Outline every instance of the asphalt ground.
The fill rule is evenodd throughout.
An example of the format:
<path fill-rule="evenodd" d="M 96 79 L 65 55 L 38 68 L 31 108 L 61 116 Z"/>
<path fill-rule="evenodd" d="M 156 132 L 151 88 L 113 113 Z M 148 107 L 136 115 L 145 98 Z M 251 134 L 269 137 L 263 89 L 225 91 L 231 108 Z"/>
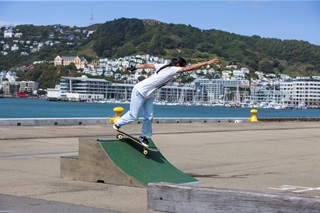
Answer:
<path fill-rule="evenodd" d="M 167 160 L 184 172 L 191 175 L 201 181 L 197 186 L 209 186 L 219 188 L 228 188 L 276 193 L 320 199 L 320 122 L 259 122 L 255 123 L 190 123 L 154 124 L 154 133 L 153 140 Z M 78 139 L 83 137 L 98 138 L 115 138 L 116 132 L 109 125 L 67 126 L 14 126 L 0 127 L 0 213 L 8 212 L 31 213 L 50 212 L 154 212 L 147 209 L 147 188 L 142 188 L 111 185 L 100 183 L 66 180 L 60 178 L 60 157 L 78 154 Z M 131 124 L 121 129 L 126 132 L 138 135 L 142 124 Z"/>

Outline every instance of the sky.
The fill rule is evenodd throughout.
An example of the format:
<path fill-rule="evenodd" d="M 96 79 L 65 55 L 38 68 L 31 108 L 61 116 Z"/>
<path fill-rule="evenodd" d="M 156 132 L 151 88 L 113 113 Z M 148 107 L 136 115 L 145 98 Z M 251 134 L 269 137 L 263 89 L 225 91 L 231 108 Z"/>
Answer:
<path fill-rule="evenodd" d="M 159 1 L 143 0 L 91 1 L 75 1 L 77 0 L 65 1 L 60 0 L 52 1 L 38 0 L 34 1 L 16 0 L 6 1 L 0 0 L 0 26 L 9 25 L 27 24 L 40 25 L 50 25 L 57 24 L 73 26 L 88 26 L 92 23 L 103 23 L 117 19 L 122 18 L 154 19 L 166 23 L 190 25 L 203 30 L 212 29 L 221 30 L 226 32 L 249 36 L 257 35 L 263 38 L 275 38 L 283 40 L 302 40 L 320 46 L 320 0 L 306 1 L 298 1 L 254 0 L 250 1 L 230 0 L 220 0 L 216 1 L 208 0 L 197 1 L 185 0 L 179 0 L 173 1 L 165 0 Z"/>

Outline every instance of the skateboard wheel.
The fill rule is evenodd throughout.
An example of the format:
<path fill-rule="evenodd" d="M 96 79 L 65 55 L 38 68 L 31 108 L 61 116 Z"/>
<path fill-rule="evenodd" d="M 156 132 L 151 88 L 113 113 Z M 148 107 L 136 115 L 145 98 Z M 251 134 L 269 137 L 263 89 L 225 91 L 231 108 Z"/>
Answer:
<path fill-rule="evenodd" d="M 147 155 L 148 153 L 147 149 L 146 151 L 145 149 L 143 152 L 144 155 Z"/>
<path fill-rule="evenodd" d="M 118 134 L 117 137 L 118 139 L 122 139 L 123 137 L 123 135 L 122 134 Z"/>

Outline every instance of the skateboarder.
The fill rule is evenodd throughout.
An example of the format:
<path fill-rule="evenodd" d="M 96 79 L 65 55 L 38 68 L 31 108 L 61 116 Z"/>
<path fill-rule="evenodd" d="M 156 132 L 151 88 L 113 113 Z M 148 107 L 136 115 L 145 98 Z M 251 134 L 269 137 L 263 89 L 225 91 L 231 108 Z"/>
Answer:
<path fill-rule="evenodd" d="M 125 71 L 134 71 L 138 69 L 154 69 L 155 73 L 149 77 L 138 83 L 134 86 L 132 91 L 131 98 L 130 107 L 129 111 L 116 121 L 113 126 L 114 130 L 119 130 L 120 127 L 135 121 L 138 120 L 141 109 L 144 117 L 142 125 L 142 130 L 139 139 L 143 146 L 148 147 L 149 145 L 147 137 L 151 138 L 152 134 L 153 106 L 154 98 L 154 91 L 159 88 L 160 88 L 170 81 L 177 73 L 181 73 L 190 71 L 198 69 L 205 65 L 216 64 L 219 60 L 216 58 L 203 62 L 187 66 L 187 62 L 183 58 L 179 57 L 177 58 L 173 58 L 169 64 L 143 64 L 126 68 Z"/>

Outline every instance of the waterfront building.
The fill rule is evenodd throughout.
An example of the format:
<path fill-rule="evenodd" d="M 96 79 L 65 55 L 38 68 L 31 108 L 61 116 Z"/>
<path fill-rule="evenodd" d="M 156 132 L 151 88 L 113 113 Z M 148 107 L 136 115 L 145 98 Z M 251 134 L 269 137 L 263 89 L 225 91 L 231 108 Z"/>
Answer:
<path fill-rule="evenodd" d="M 192 102 L 194 102 L 195 96 L 195 89 L 190 87 L 170 86 L 165 86 L 155 91 L 155 100 L 158 102 L 162 102 L 175 103 L 184 104 Z"/>
<path fill-rule="evenodd" d="M 60 82 L 60 98 L 58 98 L 62 100 L 81 101 L 85 101 L 102 100 L 106 98 L 106 90 L 107 86 L 111 83 L 103 79 L 96 79 L 88 78 L 85 76 L 81 76 L 83 77 L 61 77 Z M 48 94 L 49 99 L 50 98 L 52 94 Z M 56 92 L 57 91 L 52 90 L 52 92 Z"/>
<path fill-rule="evenodd" d="M 112 83 L 114 84 L 109 84 L 106 88 L 106 99 L 109 100 L 121 100 L 126 101 L 130 100 L 131 95 L 132 91 L 134 85 L 132 84 L 124 84 Z"/>
<path fill-rule="evenodd" d="M 214 81 L 207 79 L 209 81 L 202 81 L 204 80 L 196 81 L 195 85 L 196 89 L 196 93 L 195 100 L 197 102 L 211 102 L 211 103 L 220 98 L 223 94 L 223 84 L 221 84 L 221 82 Z"/>
<path fill-rule="evenodd" d="M 251 86 L 250 89 L 251 96 L 250 100 L 255 103 L 273 103 L 290 104 L 290 96 L 289 92 L 273 88 L 267 88 L 263 86 Z"/>
<path fill-rule="evenodd" d="M 2 84 L 3 94 L 8 97 L 13 96 L 17 96 L 17 94 L 19 91 L 20 84 L 17 82 L 13 82 L 6 81 L 2 82 Z"/>
<path fill-rule="evenodd" d="M 47 100 L 52 101 L 57 101 L 61 99 L 61 96 L 60 85 L 56 85 L 56 87 L 54 88 L 47 88 Z"/>
<path fill-rule="evenodd" d="M 193 101 L 195 92 L 194 88 L 187 87 L 171 86 L 165 86 L 155 91 L 155 101 L 158 102 L 177 103 L 181 103 L 181 104 Z M 109 100 L 115 100 L 130 101 L 132 90 L 134 86 L 134 84 L 111 84 L 107 86 L 106 95 L 106 99 Z"/>
<path fill-rule="evenodd" d="M 36 82 L 32 81 L 22 81 L 21 80 L 20 85 L 19 91 L 21 92 L 22 91 L 32 92 L 31 93 L 36 90 L 38 89 L 38 85 L 40 85 Z"/>
<path fill-rule="evenodd" d="M 245 80 L 240 80 L 236 79 L 232 80 L 220 79 L 211 79 L 199 78 L 194 81 L 195 85 L 196 94 L 195 97 L 195 101 L 203 102 L 212 102 L 216 101 L 221 100 L 221 98 L 225 96 L 225 92 L 228 91 L 235 90 L 240 86 L 249 86 L 249 81 Z"/>
<path fill-rule="evenodd" d="M 245 80 L 202 79 L 198 78 L 189 87 L 178 85 L 167 85 L 155 91 L 155 101 L 159 103 L 173 103 L 178 104 L 201 103 L 205 102 L 210 103 L 218 102 L 222 99 L 226 101 L 226 95 L 230 96 L 234 100 L 229 100 L 237 103 L 244 102 L 249 100 L 256 103 L 270 103 L 288 105 L 300 105 L 304 102 L 308 107 L 320 106 L 320 80 L 300 79 L 280 82 L 280 85 L 273 85 L 272 87 L 260 86 L 251 86 L 249 91 L 245 90 L 249 87 L 249 81 Z M 91 79 L 84 76 L 80 77 L 61 77 L 59 88 L 48 89 L 48 100 L 94 101 L 102 100 L 107 101 L 113 100 L 129 102 L 134 84 L 125 84 L 111 83 L 103 79 Z M 243 88 L 240 93 L 239 88 Z"/>
<path fill-rule="evenodd" d="M 47 100 L 56 100 L 79 101 L 98 101 L 105 100 L 130 101 L 132 90 L 135 84 L 119 84 L 115 83 L 113 84 L 103 79 L 95 79 L 89 78 L 82 76 L 84 77 L 61 77 L 60 85 L 55 88 L 47 88 Z M 159 102 L 182 103 L 192 102 L 194 100 L 194 96 L 195 92 L 194 88 L 189 87 L 169 86 L 165 86 L 155 91 L 155 100 Z"/>
<path fill-rule="evenodd" d="M 320 80 L 308 79 L 294 79 L 296 80 L 291 80 L 285 81 L 280 83 L 280 91 L 287 92 L 289 93 L 289 99 L 288 103 L 291 104 L 295 105 L 304 104 L 309 107 L 313 107 L 320 106 Z"/>

